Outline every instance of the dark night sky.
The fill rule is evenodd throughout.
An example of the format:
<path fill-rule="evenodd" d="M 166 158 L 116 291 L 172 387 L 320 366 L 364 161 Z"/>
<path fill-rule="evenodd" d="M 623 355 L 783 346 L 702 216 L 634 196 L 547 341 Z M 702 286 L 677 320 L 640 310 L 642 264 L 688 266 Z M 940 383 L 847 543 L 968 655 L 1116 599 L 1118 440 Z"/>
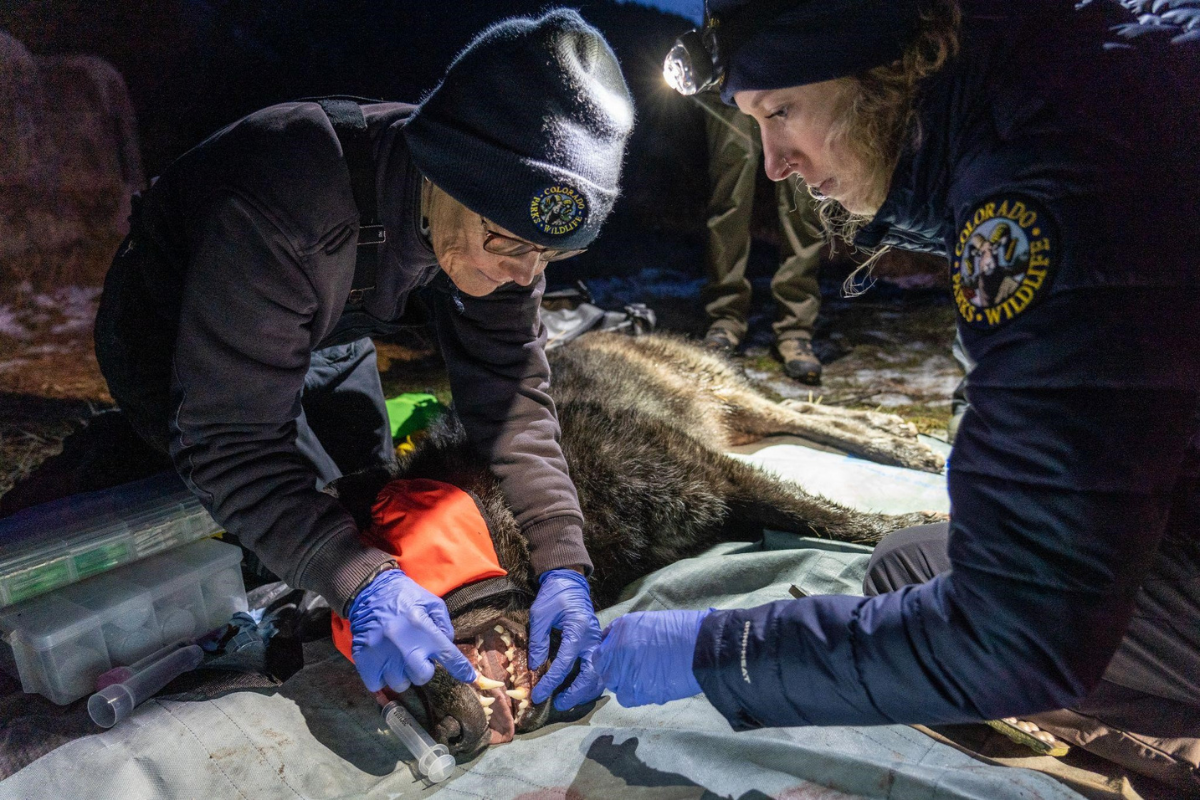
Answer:
<path fill-rule="evenodd" d="M 36 54 L 89 53 L 109 59 L 125 77 L 138 117 L 145 172 L 152 176 L 185 150 L 229 122 L 266 105 L 294 98 L 339 93 L 415 102 L 436 84 L 448 63 L 473 34 L 495 20 L 517 14 L 534 14 L 555 4 L 573 7 L 604 32 L 619 57 L 638 106 L 638 122 L 626 162 L 624 192 L 609 228 L 667 231 L 693 239 L 702 231 L 706 190 L 702 113 L 688 101 L 667 90 L 661 79 L 661 59 L 676 36 L 691 25 L 686 19 L 637 5 L 600 0 L 552 3 L 523 0 L 460 2 L 339 0 L 39 0 L 10 0 L 0 4 L 0 25 Z M 608 261 L 619 255 L 633 270 L 640 255 L 620 241 L 609 243 Z"/>

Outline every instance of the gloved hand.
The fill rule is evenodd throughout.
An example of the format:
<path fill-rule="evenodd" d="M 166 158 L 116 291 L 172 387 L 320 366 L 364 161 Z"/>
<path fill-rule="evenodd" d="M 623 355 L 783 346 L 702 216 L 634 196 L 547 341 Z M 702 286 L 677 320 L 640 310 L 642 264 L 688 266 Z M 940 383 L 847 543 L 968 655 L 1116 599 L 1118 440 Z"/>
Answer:
<path fill-rule="evenodd" d="M 602 643 L 582 656 L 581 672 L 568 690 L 556 699 L 555 705 L 560 711 L 595 698 L 606 688 L 613 690 L 621 706 L 630 707 L 652 703 L 659 704 L 699 694 L 702 690 L 692 671 L 693 657 L 701 624 L 710 611 L 672 611 L 636 612 L 617 618 L 604 630 Z"/>
<path fill-rule="evenodd" d="M 571 672 L 578 655 L 600 642 L 600 628 L 594 612 L 587 580 L 582 574 L 569 569 L 557 569 L 542 573 L 540 580 L 540 588 L 531 609 L 530 622 L 529 669 L 537 669 L 544 663 L 549 653 L 551 628 L 562 630 L 562 635 L 554 662 L 535 686 L 531 698 L 534 704 L 544 702 Z"/>
<path fill-rule="evenodd" d="M 356 596 L 349 613 L 353 658 L 362 680 L 371 692 L 379 691 L 385 684 L 397 692 L 402 692 L 412 684 L 423 685 L 433 677 L 436 662 L 441 664 L 455 679 L 465 683 L 473 682 L 476 677 L 474 668 L 453 643 L 454 631 L 444 602 L 437 596 L 424 589 L 398 568 L 381 573 Z"/>

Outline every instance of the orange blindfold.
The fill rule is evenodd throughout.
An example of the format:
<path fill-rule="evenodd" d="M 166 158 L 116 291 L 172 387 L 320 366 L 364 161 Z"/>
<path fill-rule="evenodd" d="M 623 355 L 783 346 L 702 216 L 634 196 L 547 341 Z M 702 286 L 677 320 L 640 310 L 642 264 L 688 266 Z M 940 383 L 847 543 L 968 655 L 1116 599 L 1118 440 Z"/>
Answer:
<path fill-rule="evenodd" d="M 506 576 L 507 572 L 500 567 L 489 530 L 472 497 L 459 488 L 442 482 L 424 479 L 399 479 L 387 484 L 379 494 L 373 507 L 371 525 L 362 535 L 365 542 L 395 556 L 401 570 L 426 590 L 443 597 L 456 588 L 485 579 Z M 352 661 L 350 623 L 335 613 L 332 618 L 333 641 L 341 653 Z"/>

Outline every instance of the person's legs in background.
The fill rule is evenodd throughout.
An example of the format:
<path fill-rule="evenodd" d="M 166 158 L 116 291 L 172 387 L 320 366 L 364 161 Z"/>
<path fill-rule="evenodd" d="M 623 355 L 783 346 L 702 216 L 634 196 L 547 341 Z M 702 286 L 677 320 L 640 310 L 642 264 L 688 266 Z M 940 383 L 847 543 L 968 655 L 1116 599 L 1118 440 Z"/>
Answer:
<path fill-rule="evenodd" d="M 818 275 L 824 242 L 814 200 L 803 185 L 789 179 L 776 184 L 777 207 L 781 238 L 779 267 L 772 279 L 771 290 L 777 306 L 777 319 L 773 326 L 777 349 L 788 377 L 810 384 L 819 384 L 822 367 L 812 350 L 811 341 L 820 306 Z"/>
<path fill-rule="evenodd" d="M 708 282 L 701 294 L 710 323 L 704 344 L 715 349 L 732 352 L 746 335 L 752 288 L 746 276 L 751 244 L 750 226 L 755 189 L 756 171 L 759 167 L 761 148 L 759 135 L 753 119 L 722 103 L 718 98 L 701 95 L 698 100 L 704 109 L 709 158 L 708 167 L 710 191 L 707 225 L 706 265 Z"/>

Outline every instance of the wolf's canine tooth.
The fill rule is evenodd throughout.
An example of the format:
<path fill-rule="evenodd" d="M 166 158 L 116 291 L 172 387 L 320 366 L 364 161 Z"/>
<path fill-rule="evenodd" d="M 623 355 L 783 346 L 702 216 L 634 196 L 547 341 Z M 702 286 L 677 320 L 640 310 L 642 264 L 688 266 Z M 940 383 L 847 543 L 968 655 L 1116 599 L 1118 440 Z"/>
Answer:
<path fill-rule="evenodd" d="M 475 682 L 476 686 L 483 691 L 489 691 L 495 689 L 504 687 L 504 682 L 493 680 L 479 673 Z"/>
<path fill-rule="evenodd" d="M 519 700 L 527 700 L 529 692 L 527 688 L 523 687 L 519 687 L 514 689 L 506 689 L 505 693 L 508 697 Z"/>

